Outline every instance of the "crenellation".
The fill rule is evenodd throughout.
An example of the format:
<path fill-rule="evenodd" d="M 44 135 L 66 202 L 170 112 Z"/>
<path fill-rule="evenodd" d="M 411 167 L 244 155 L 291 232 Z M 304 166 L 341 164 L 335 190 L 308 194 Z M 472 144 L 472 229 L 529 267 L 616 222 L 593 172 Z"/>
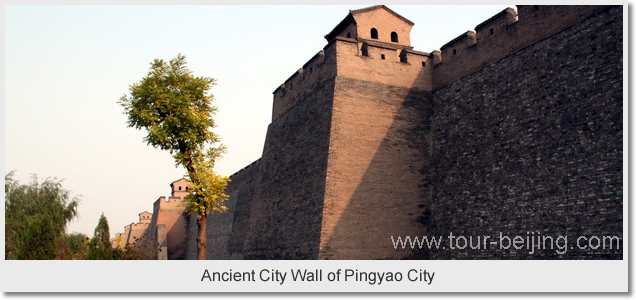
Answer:
<path fill-rule="evenodd" d="M 258 159 L 230 176 L 230 181 L 228 184 L 227 191 L 230 192 L 237 188 L 241 186 L 247 181 L 252 180 L 254 176 L 254 173 L 258 171 L 259 163 L 260 159 Z"/>
<path fill-rule="evenodd" d="M 477 43 L 477 37 L 475 32 L 471 31 L 468 31 L 455 38 L 444 45 L 440 48 L 442 57 L 442 63 L 451 61 L 467 52 L 467 49 Z"/>
<path fill-rule="evenodd" d="M 373 42 L 363 42 L 361 50 L 362 56 L 374 59 L 380 59 L 390 61 L 396 61 L 400 58 L 397 53 L 398 48 L 388 45 L 372 43 Z"/>
<path fill-rule="evenodd" d="M 324 62 L 324 59 L 325 51 L 322 49 L 319 51 L 309 60 L 302 66 L 302 69 L 310 71 L 309 72 L 310 75 L 313 71 L 313 68 L 315 64 L 319 64 Z"/>
<path fill-rule="evenodd" d="M 423 69 L 421 62 L 429 59 L 423 54 L 425 53 L 384 44 L 375 43 L 366 41 L 362 43 L 354 43 L 337 39 L 333 40 L 336 45 L 337 65 L 337 72 L 338 76 L 351 78 L 368 78 L 383 84 L 399 86 L 407 86 L 430 91 L 432 88 L 432 81 L 430 69 L 430 64 L 426 64 Z M 406 57 L 410 57 L 420 61 L 417 63 L 404 63 L 401 58 L 402 50 L 407 50 Z"/>
<path fill-rule="evenodd" d="M 400 53 L 399 58 L 401 63 L 407 64 L 416 68 L 420 68 L 424 71 L 419 72 L 421 73 L 423 72 L 426 74 L 431 74 L 432 70 L 434 66 L 433 55 L 425 52 L 415 51 L 416 50 L 403 49 Z M 427 82 L 430 84 L 432 82 Z"/>
<path fill-rule="evenodd" d="M 518 19 L 517 12 L 512 8 L 508 8 L 495 15 L 489 19 L 479 24 L 475 27 L 475 31 L 479 39 L 489 36 L 494 35 L 500 31 L 498 30 L 505 29 L 509 25 L 515 23 Z"/>
<path fill-rule="evenodd" d="M 239 180 L 240 182 L 240 175 L 241 175 L 248 170 L 252 169 L 251 168 L 256 166 L 260 160 L 260 158 L 259 158 L 245 167 L 236 172 L 231 175 L 230 174 L 230 179 L 233 180 Z"/>
<path fill-rule="evenodd" d="M 325 69 L 324 66 L 329 65 L 326 61 L 326 53 L 330 51 L 330 45 L 328 45 L 322 50 L 321 50 L 291 76 L 273 92 L 274 101 L 272 111 L 272 121 L 274 121 L 297 103 L 300 94 L 304 91 L 335 75 L 333 70 Z"/>
<path fill-rule="evenodd" d="M 529 6 L 518 6 L 518 12 L 511 8 L 506 9 L 476 26 L 474 31 L 468 31 L 447 43 L 441 47 L 441 62 L 435 63 L 433 89 L 438 89 L 475 72 L 505 57 L 569 27 L 604 8 L 600 6 L 543 6 L 531 5 Z"/>

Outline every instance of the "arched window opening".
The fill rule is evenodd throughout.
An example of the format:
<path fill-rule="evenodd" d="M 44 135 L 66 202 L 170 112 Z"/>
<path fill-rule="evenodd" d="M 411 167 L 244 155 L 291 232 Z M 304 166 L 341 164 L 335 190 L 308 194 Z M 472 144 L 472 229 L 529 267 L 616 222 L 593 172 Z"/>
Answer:
<path fill-rule="evenodd" d="M 376 28 L 372 28 L 370 34 L 371 32 L 371 38 L 374 39 L 378 39 L 378 30 Z"/>
<path fill-rule="evenodd" d="M 181 191 L 182 189 L 181 185 L 180 187 L 179 185 L 178 190 Z"/>
<path fill-rule="evenodd" d="M 347 33 L 347 38 L 351 38 L 351 33 Z"/>
<path fill-rule="evenodd" d="M 397 43 L 399 41 L 398 38 L 398 34 L 395 32 L 391 32 L 391 41 Z"/>

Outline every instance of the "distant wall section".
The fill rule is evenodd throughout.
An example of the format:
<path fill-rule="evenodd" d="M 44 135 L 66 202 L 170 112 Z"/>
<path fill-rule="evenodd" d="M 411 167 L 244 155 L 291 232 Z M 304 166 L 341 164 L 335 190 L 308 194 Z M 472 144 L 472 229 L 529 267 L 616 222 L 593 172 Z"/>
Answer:
<path fill-rule="evenodd" d="M 207 259 L 243 259 L 243 251 L 245 239 L 248 233 L 250 213 L 258 176 L 259 159 L 231 176 L 226 192 L 229 196 L 228 200 L 225 204 L 228 209 L 226 212 L 214 212 L 208 216 L 208 236 Z"/>

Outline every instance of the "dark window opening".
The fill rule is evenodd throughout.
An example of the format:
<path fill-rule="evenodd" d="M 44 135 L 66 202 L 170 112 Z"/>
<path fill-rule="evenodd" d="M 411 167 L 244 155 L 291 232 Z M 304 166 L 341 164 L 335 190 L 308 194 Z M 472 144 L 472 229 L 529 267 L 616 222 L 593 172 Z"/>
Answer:
<path fill-rule="evenodd" d="M 385 55 L 383 54 L 381 54 L 381 59 L 385 60 L 383 59 L 385 59 Z"/>
<path fill-rule="evenodd" d="M 347 38 L 351 38 L 351 33 L 347 33 Z"/>
<path fill-rule="evenodd" d="M 397 43 L 398 41 L 398 34 L 395 32 L 391 32 L 391 41 Z"/>
<path fill-rule="evenodd" d="M 181 185 L 180 187 L 179 185 L 178 190 L 181 191 L 182 189 Z"/>
<path fill-rule="evenodd" d="M 370 34 L 371 32 L 371 38 L 374 39 L 378 39 L 378 30 L 374 28 L 372 28 Z"/>
<path fill-rule="evenodd" d="M 490 31 L 490 35 L 493 35 L 494 33 L 494 29 L 491 28 Z"/>
<path fill-rule="evenodd" d="M 425 67 L 426 66 L 426 62 L 422 61 L 422 67 Z"/>
<path fill-rule="evenodd" d="M 453 55 L 456 55 L 456 49 L 453 49 Z"/>

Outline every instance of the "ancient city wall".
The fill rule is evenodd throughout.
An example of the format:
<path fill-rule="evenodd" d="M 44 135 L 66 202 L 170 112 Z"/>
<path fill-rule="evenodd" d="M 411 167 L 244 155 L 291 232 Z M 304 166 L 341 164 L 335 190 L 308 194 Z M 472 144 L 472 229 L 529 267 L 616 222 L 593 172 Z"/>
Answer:
<path fill-rule="evenodd" d="M 459 36 L 441 47 L 441 61 L 435 66 L 433 74 L 434 81 L 433 85 L 434 89 L 438 89 L 469 75 L 505 57 L 571 26 L 603 7 L 599 6 L 560 6 L 518 5 L 518 13 L 509 8 L 476 26 L 475 31 L 469 31 Z M 548 47 L 541 51 L 552 52 Z"/>
<path fill-rule="evenodd" d="M 494 34 L 518 34 L 538 36 L 538 41 L 490 65 L 486 62 L 494 58 L 484 56 L 486 47 L 505 49 L 502 43 L 482 47 L 481 31 L 489 32 L 490 26 L 478 26 L 477 44 L 470 46 L 464 41 L 457 40 L 442 49 L 443 62 L 434 71 L 436 86 L 444 86 L 434 92 L 432 124 L 433 201 L 426 224 L 434 235 L 446 236 L 450 233 L 467 236 L 536 235 L 567 236 L 571 247 L 578 236 L 622 236 L 623 229 L 622 158 L 623 80 L 622 7 L 579 7 L 576 11 L 572 7 L 520 6 L 518 22 L 506 23 L 513 19 L 508 11 L 492 20 Z M 559 254 L 556 249 L 538 250 L 504 250 L 490 245 L 488 250 L 474 249 L 439 250 L 430 254 L 433 259 L 491 259 L 496 258 L 535 259 L 573 258 L 578 259 L 622 259 L 622 250 L 585 250 L 569 249 Z M 562 22 L 565 30 L 547 38 L 540 37 L 547 28 L 554 28 Z M 593 16 L 580 23 L 569 22 L 571 16 L 593 12 Z M 450 70 L 458 65 L 466 66 L 465 70 Z M 450 58 L 453 49 L 457 49 L 456 60 Z"/>
<path fill-rule="evenodd" d="M 138 247 L 145 247 L 147 242 L 149 223 L 132 223 L 126 226 L 130 228 L 127 230 L 127 234 L 126 238 L 125 245 L 134 245 Z"/>
<path fill-rule="evenodd" d="M 157 225 L 161 224 L 165 225 L 166 242 L 168 249 L 168 259 L 186 259 L 186 236 L 188 228 L 188 222 L 187 217 L 184 213 L 184 208 L 183 199 L 178 197 L 168 197 L 168 198 L 161 196 L 153 205 L 153 210 L 152 219 L 149 228 L 150 242 L 153 247 L 157 245 L 158 241 L 157 230 Z"/>
<path fill-rule="evenodd" d="M 247 235 L 249 228 L 250 211 L 258 177 L 259 163 L 259 159 L 239 171 L 233 174 L 226 190 L 229 198 L 225 205 L 229 209 L 224 213 L 215 212 L 209 215 L 208 220 L 208 236 L 207 259 L 243 259 L 243 250 L 245 238 Z"/>
<path fill-rule="evenodd" d="M 303 67 L 303 72 L 294 76 L 274 92 L 274 109 L 273 120 L 268 129 L 262 157 L 259 162 L 257 179 L 247 233 L 244 239 L 244 258 L 249 259 L 317 259 L 318 251 L 328 149 L 335 69 L 335 48 L 329 43 L 322 52 Z M 287 107 L 280 110 L 276 107 Z"/>
<path fill-rule="evenodd" d="M 622 7 L 519 6 L 518 13 L 507 9 L 480 24 L 474 30 L 455 39 L 429 54 L 398 45 L 335 36 L 326 46 L 274 91 L 273 113 L 261 159 L 233 175 L 228 190 L 228 212 L 210 215 L 208 225 L 208 259 L 339 259 L 622 258 L 622 251 L 544 251 L 527 252 L 471 249 L 428 251 L 394 250 L 390 236 L 409 236 L 461 234 L 466 236 L 548 234 L 572 237 L 580 235 L 613 235 L 622 233 Z M 187 240 L 189 258 L 195 244 Z"/>

